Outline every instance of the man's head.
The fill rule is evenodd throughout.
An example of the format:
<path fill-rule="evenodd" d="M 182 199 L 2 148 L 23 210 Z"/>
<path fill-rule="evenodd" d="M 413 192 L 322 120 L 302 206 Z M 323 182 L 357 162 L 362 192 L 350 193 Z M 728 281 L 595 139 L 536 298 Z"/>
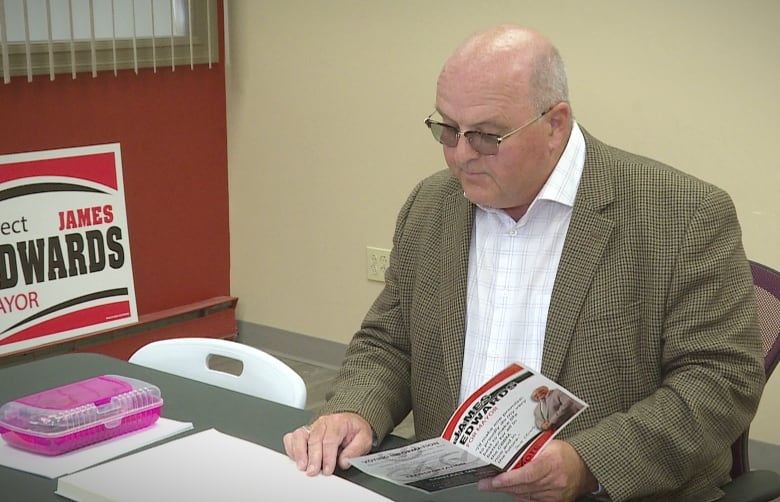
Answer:
<path fill-rule="evenodd" d="M 572 118 L 563 63 L 557 51 L 546 38 L 534 31 L 514 26 L 502 25 L 472 36 L 459 46 L 443 67 L 438 80 L 436 106 L 440 121 L 461 131 L 477 131 L 501 137 L 525 124 L 522 129 L 502 140 L 495 155 L 479 154 L 462 135 L 456 146 L 443 146 L 445 158 L 450 169 L 460 180 L 467 197 L 474 203 L 504 209 L 516 219 L 520 218 L 546 181 L 565 148 L 571 130 Z"/>
<path fill-rule="evenodd" d="M 549 388 L 543 385 L 534 389 L 531 395 L 532 400 L 537 402 L 542 400 L 546 398 L 546 397 L 549 392 Z"/>

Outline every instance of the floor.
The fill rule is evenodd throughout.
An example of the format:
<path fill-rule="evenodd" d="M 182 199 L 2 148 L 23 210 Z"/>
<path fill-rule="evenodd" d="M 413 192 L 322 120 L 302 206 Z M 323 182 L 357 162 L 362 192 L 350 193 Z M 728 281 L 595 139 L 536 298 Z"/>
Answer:
<path fill-rule="evenodd" d="M 325 403 L 325 395 L 328 390 L 333 379 L 336 375 L 336 370 L 284 357 L 278 357 L 281 359 L 302 376 L 307 386 L 307 402 L 306 409 L 315 412 Z M 414 429 L 411 414 L 400 424 L 396 428 L 392 433 L 396 435 L 407 438 L 412 438 L 414 435 Z"/>
<path fill-rule="evenodd" d="M 325 395 L 336 375 L 337 370 L 319 365 L 309 363 L 298 360 L 277 355 L 277 357 L 283 361 L 300 375 L 306 383 L 307 391 L 307 400 L 306 409 L 315 413 L 325 403 Z M 237 374 L 241 371 L 241 363 L 232 359 L 224 358 L 217 356 L 212 356 L 209 360 L 209 367 L 230 373 Z M 414 438 L 414 428 L 411 414 L 394 429 L 393 434 L 406 438 Z"/>

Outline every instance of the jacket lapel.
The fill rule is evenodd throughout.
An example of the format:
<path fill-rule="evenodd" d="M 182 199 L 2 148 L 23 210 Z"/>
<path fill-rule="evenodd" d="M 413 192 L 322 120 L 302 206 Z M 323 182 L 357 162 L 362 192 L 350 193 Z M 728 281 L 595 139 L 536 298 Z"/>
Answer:
<path fill-rule="evenodd" d="M 440 284 L 440 296 L 441 327 L 444 369 L 449 379 L 452 402 L 456 404 L 459 398 L 464 352 L 466 313 L 466 294 L 468 270 L 468 260 L 471 232 L 474 216 L 474 207 L 464 196 L 458 183 L 458 191 L 447 198 L 443 204 L 440 263 L 442 280 Z"/>
<path fill-rule="evenodd" d="M 586 159 L 579 187 L 552 294 L 548 315 L 542 363 L 542 374 L 553 380 L 557 380 L 564 362 L 572 336 L 591 282 L 613 230 L 614 222 L 600 213 L 614 198 L 614 188 L 609 167 L 609 153 L 603 145 L 583 130 L 586 142 Z"/>

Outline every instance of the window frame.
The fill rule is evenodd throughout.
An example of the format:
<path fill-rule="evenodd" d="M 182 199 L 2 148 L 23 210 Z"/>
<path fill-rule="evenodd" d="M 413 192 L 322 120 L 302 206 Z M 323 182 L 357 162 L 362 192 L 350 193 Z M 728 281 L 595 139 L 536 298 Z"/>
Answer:
<path fill-rule="evenodd" d="M 8 58 L 9 76 L 4 75 L 4 65 L 0 63 L 0 74 L 7 83 L 10 77 L 50 74 L 52 79 L 54 74 L 72 74 L 73 78 L 79 73 L 107 71 L 134 69 L 136 73 L 142 68 L 158 68 L 210 64 L 219 62 L 218 25 L 216 0 L 192 0 L 188 3 L 191 10 L 188 15 L 191 31 L 185 36 L 163 36 L 127 38 L 119 38 L 112 40 L 89 40 L 29 42 L 29 66 L 26 42 L 8 42 L 2 49 L 2 58 Z M 0 21 L 5 22 L 5 15 L 0 11 Z M 93 45 L 95 56 L 95 62 L 93 67 Z M 49 46 L 51 44 L 51 65 Z"/>

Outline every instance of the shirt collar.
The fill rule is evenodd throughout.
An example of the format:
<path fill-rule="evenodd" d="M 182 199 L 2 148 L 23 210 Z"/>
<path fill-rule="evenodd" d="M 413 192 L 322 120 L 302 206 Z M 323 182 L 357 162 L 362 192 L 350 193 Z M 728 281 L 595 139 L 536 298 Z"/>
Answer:
<path fill-rule="evenodd" d="M 577 123 L 574 122 L 567 145 L 549 178 L 537 196 L 535 200 L 547 200 L 554 201 L 567 206 L 573 207 L 580 180 L 584 166 L 586 145 L 584 137 Z"/>

